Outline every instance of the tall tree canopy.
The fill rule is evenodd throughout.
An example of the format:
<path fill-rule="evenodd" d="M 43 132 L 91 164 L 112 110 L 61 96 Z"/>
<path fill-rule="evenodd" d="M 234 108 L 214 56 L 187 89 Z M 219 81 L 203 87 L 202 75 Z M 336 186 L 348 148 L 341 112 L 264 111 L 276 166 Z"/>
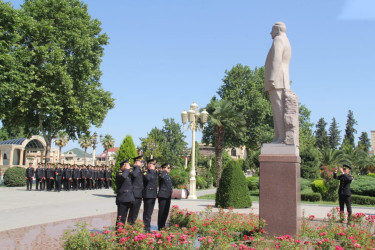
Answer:
<path fill-rule="evenodd" d="M 357 132 L 357 131 L 354 127 L 357 123 L 357 122 L 354 118 L 354 116 L 353 111 L 349 110 L 348 113 L 344 139 L 343 144 L 344 145 L 348 144 L 349 145 L 353 148 L 355 147 L 355 141 L 354 143 L 355 138 L 354 134 L 358 133 Z"/>
<path fill-rule="evenodd" d="M 245 66 L 238 64 L 230 70 L 225 72 L 222 85 L 217 92 L 220 97 L 231 102 L 235 110 L 242 113 L 246 122 L 246 126 L 247 132 L 239 138 L 234 136 L 232 137 L 228 137 L 228 143 L 233 142 L 246 146 L 247 148 L 254 149 L 261 147 L 262 143 L 269 142 L 273 139 L 273 121 L 272 110 L 268 95 L 264 90 L 264 67 L 258 68 L 251 70 L 249 66 Z"/>
<path fill-rule="evenodd" d="M 316 140 L 315 147 L 316 145 L 319 149 L 328 148 L 329 146 L 329 138 L 327 133 L 326 128 L 327 123 L 325 122 L 324 118 L 320 118 L 316 126 L 315 134 Z"/>
<path fill-rule="evenodd" d="M 103 54 L 103 46 L 108 43 L 108 36 L 101 32 L 100 22 L 88 14 L 87 5 L 78 0 L 27 0 L 19 10 L 14 10 L 7 4 L 0 2 L 1 11 L 5 16 L 1 15 L 0 33 L 4 38 L 0 44 L 1 56 L 0 78 L 0 118 L 5 127 L 24 127 L 29 135 L 35 127 L 41 132 L 49 148 L 53 139 L 59 131 L 65 131 L 71 139 L 87 132 L 91 125 L 100 126 L 104 119 L 108 110 L 114 107 L 114 100 L 109 92 L 102 89 L 100 81 L 101 76 L 100 65 Z"/>
<path fill-rule="evenodd" d="M 338 125 L 335 118 L 333 116 L 329 129 L 329 140 L 330 148 L 333 149 L 337 149 L 337 148 L 340 144 L 341 138 L 340 134 L 341 132 L 338 127 Z"/>
<path fill-rule="evenodd" d="M 368 152 L 371 146 L 371 143 L 367 132 L 362 132 L 360 138 L 359 136 L 358 147 L 363 149 L 366 153 Z"/>

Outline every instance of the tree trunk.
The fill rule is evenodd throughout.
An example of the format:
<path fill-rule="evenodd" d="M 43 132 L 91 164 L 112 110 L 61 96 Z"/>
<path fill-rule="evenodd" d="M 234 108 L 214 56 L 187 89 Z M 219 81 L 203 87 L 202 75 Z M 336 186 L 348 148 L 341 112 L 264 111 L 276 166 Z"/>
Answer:
<path fill-rule="evenodd" d="M 84 165 L 86 165 L 86 156 L 87 148 L 85 148 L 84 155 Z"/>
<path fill-rule="evenodd" d="M 220 181 L 222 170 L 222 157 L 224 141 L 224 131 L 223 127 L 221 127 L 215 126 L 215 144 L 216 164 L 216 186 L 218 189 Z"/>
<path fill-rule="evenodd" d="M 62 147 L 60 145 L 59 150 L 59 163 L 61 163 L 61 156 L 62 152 L 61 154 Z"/>

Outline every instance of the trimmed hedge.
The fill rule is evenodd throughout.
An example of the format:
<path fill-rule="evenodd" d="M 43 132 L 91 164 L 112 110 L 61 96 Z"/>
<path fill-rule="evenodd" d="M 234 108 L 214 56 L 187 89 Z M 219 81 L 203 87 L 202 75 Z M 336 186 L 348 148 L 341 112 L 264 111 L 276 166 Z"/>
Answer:
<path fill-rule="evenodd" d="M 323 198 L 322 197 L 320 193 L 306 192 L 302 192 L 301 195 L 301 200 L 304 201 L 313 201 L 311 202 L 319 201 Z"/>
<path fill-rule="evenodd" d="M 352 194 L 375 197 L 375 178 L 368 176 L 354 176 L 354 178 L 351 184 L 351 188 Z"/>
<path fill-rule="evenodd" d="M 261 191 L 257 190 L 252 190 L 254 191 L 250 191 L 250 195 L 253 196 L 258 196 L 259 198 L 259 192 Z"/>
<path fill-rule="evenodd" d="M 375 173 L 368 173 L 367 176 L 374 178 L 375 178 Z"/>
<path fill-rule="evenodd" d="M 236 161 L 230 161 L 223 170 L 221 180 L 220 178 L 219 186 L 216 193 L 215 206 L 218 207 L 226 208 L 230 207 L 235 208 L 244 208 L 251 207 L 252 204 L 249 190 L 247 186 L 246 179 L 242 171 L 242 166 Z"/>
<path fill-rule="evenodd" d="M 4 185 L 8 186 L 9 187 L 21 187 L 26 185 L 25 175 L 26 171 L 26 169 L 22 167 L 13 167 L 6 169 L 6 170 L 4 174 Z"/>
<path fill-rule="evenodd" d="M 375 198 L 373 197 L 365 196 L 355 195 L 351 195 L 351 200 L 353 204 L 366 205 L 375 205 Z"/>
<path fill-rule="evenodd" d="M 251 191 L 259 189 L 259 177 L 247 177 L 246 179 L 247 185 L 249 190 Z"/>

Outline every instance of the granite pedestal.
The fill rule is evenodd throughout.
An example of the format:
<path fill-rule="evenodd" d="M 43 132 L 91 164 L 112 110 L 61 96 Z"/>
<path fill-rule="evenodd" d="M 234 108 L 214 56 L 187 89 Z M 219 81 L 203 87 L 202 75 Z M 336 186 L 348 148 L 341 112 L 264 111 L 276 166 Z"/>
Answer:
<path fill-rule="evenodd" d="M 295 235 L 299 232 L 301 219 L 300 202 L 300 160 L 298 148 L 293 145 L 275 144 L 264 144 L 259 157 L 260 165 L 260 189 L 259 212 L 260 217 L 266 220 L 266 224 L 265 231 L 271 235 Z"/>

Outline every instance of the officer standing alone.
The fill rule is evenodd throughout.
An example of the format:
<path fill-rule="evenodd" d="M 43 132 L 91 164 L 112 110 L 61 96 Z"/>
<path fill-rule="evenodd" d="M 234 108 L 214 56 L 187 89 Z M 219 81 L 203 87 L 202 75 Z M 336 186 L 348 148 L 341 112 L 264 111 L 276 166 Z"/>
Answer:
<path fill-rule="evenodd" d="M 346 206 L 348 214 L 348 225 L 350 222 L 352 212 L 351 205 L 351 194 L 350 185 L 354 177 L 350 175 L 350 173 L 351 167 L 347 165 L 343 165 L 343 168 L 340 168 L 340 172 L 343 173 L 339 176 L 337 176 L 337 169 L 334 173 L 333 177 L 336 179 L 340 180 L 340 182 L 338 192 L 339 197 L 340 213 L 341 220 L 343 220 L 344 210 L 344 206 L 346 203 Z"/>

